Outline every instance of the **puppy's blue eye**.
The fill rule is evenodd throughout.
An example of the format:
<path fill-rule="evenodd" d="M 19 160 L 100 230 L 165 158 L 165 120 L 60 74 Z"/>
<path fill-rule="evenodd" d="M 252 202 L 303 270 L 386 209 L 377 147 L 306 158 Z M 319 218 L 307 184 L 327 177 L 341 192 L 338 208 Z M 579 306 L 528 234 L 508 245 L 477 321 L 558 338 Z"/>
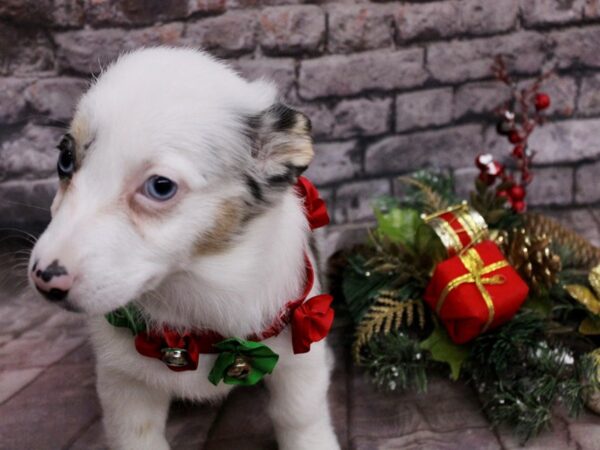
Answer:
<path fill-rule="evenodd" d="M 159 201 L 165 201 L 170 199 L 177 193 L 177 184 L 173 181 L 165 177 L 154 175 L 146 180 L 143 190 L 145 195 L 150 198 Z"/>
<path fill-rule="evenodd" d="M 58 174 L 61 179 L 69 178 L 73 175 L 75 168 L 73 153 L 69 150 L 61 150 L 58 160 L 57 164 L 57 168 Z"/>

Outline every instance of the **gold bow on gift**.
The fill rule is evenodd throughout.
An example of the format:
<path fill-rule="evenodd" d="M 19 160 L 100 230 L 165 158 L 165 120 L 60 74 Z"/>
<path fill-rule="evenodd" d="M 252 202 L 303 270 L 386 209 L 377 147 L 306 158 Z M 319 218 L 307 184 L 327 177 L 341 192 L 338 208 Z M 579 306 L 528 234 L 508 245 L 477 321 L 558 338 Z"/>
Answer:
<path fill-rule="evenodd" d="M 587 286 L 575 284 L 566 285 L 565 288 L 567 291 L 573 298 L 586 307 L 586 309 L 598 317 L 600 322 L 600 264 L 591 270 L 588 276 L 588 281 L 592 288 L 591 290 Z M 583 334 L 594 335 L 600 334 L 600 328 L 597 323 L 598 321 L 595 321 L 589 318 L 585 318 L 580 325 L 579 331 Z"/>
<path fill-rule="evenodd" d="M 484 285 L 497 285 L 505 282 L 505 278 L 499 274 L 483 278 L 484 276 L 509 265 L 505 259 L 486 266 L 480 256 L 474 248 L 470 248 L 464 253 L 458 256 L 468 272 L 468 273 L 458 277 L 448 283 L 442 292 L 436 306 L 436 312 L 439 314 L 447 296 L 452 290 L 465 283 L 474 283 L 481 294 L 485 302 L 489 312 L 488 320 L 482 330 L 482 333 L 486 331 L 494 320 L 495 312 L 493 301 L 489 293 Z"/>

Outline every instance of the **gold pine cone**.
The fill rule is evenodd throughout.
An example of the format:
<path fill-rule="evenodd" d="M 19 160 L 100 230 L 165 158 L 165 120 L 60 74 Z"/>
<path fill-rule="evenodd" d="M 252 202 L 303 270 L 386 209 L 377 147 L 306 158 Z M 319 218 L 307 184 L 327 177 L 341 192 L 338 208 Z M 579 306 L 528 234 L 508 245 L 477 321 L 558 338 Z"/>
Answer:
<path fill-rule="evenodd" d="M 546 234 L 534 235 L 530 234 L 525 228 L 516 228 L 506 235 L 497 240 L 505 254 L 509 262 L 526 281 L 535 293 L 539 293 L 542 289 L 551 287 L 558 282 L 558 275 L 561 269 L 561 262 L 560 257 L 551 250 L 551 240 Z"/>

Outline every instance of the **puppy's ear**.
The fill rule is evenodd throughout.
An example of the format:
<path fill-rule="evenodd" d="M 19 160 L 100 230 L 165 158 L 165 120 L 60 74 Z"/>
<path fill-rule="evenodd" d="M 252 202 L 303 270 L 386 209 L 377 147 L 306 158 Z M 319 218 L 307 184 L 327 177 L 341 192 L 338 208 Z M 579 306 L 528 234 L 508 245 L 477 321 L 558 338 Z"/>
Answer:
<path fill-rule="evenodd" d="M 256 161 L 258 173 L 265 183 L 272 185 L 295 183 L 298 177 L 305 171 L 312 160 L 314 155 L 311 134 L 311 123 L 307 116 L 278 102 L 250 120 L 250 130 L 253 141 L 252 154 Z"/>

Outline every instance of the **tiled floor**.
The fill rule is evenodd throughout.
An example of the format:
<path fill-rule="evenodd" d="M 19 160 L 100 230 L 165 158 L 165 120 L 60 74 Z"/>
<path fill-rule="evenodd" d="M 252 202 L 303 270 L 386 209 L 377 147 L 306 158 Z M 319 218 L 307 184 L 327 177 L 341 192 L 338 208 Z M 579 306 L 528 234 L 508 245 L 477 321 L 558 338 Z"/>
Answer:
<path fill-rule="evenodd" d="M 0 449 L 23 450 L 67 449 L 90 450 L 106 448 L 100 423 L 100 411 L 95 392 L 94 361 L 80 317 L 57 309 L 28 293 L 18 293 L 19 277 L 11 270 L 5 268 L 0 295 Z M 343 344 L 343 330 L 338 327 L 331 340 L 338 359 L 329 396 L 337 433 L 343 448 L 358 450 L 385 449 L 508 449 L 520 447 L 507 430 L 492 431 L 481 412 L 477 396 L 466 386 L 441 379 L 432 381 L 427 394 L 382 394 L 373 389 L 362 372 L 351 365 Z M 168 425 L 168 436 L 173 449 L 200 449 L 267 450 L 276 448 L 270 423 L 266 415 L 260 413 L 267 401 L 267 393 L 263 387 L 237 389 L 219 406 L 174 403 Z M 527 449 L 600 449 L 600 417 L 587 413 L 573 421 L 557 410 L 555 427 L 529 443 Z M 3 259 L 8 267 L 15 262 L 5 255 Z M 598 237 L 598 228 L 590 230 L 592 239 Z"/>

